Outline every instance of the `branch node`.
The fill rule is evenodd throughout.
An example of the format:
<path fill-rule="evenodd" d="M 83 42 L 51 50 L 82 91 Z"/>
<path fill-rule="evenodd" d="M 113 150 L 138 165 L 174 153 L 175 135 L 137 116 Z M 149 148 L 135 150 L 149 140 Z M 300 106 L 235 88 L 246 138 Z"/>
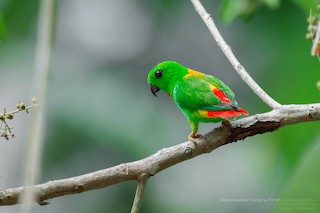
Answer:
<path fill-rule="evenodd" d="M 80 184 L 76 186 L 75 185 L 74 190 L 76 193 L 80 193 L 84 191 L 84 186 Z"/>
<path fill-rule="evenodd" d="M 196 147 L 195 143 L 192 143 L 191 141 L 190 145 L 186 146 L 184 152 L 187 156 L 192 157 L 193 152 Z"/>
<path fill-rule="evenodd" d="M 127 164 L 126 163 L 122 163 L 124 164 L 121 164 L 120 169 L 121 167 L 121 173 L 125 174 L 126 175 L 130 174 L 129 173 L 129 168 Z"/>
<path fill-rule="evenodd" d="M 317 112 L 317 110 L 315 110 L 313 106 L 311 106 L 308 111 L 308 116 L 312 119 L 314 119 L 320 116 Z"/>
<path fill-rule="evenodd" d="M 204 17 L 208 20 L 212 19 L 211 18 L 211 14 L 207 13 L 205 16 L 207 17 Z"/>
<path fill-rule="evenodd" d="M 47 205 L 49 204 L 48 200 L 44 198 L 40 197 L 37 202 L 38 204 L 42 206 Z"/>
<path fill-rule="evenodd" d="M 12 198 L 12 194 L 5 191 L 6 190 L 1 190 L 0 193 L 0 205 L 4 202 L 8 200 L 11 200 Z"/>
<path fill-rule="evenodd" d="M 12 194 L 11 193 L 7 193 L 5 196 L 6 199 L 12 199 Z"/>
<path fill-rule="evenodd" d="M 230 47 L 227 43 L 223 42 L 220 44 L 223 45 L 219 47 L 224 51 L 230 51 L 231 49 L 231 45 Z"/>
<path fill-rule="evenodd" d="M 237 70 L 243 70 L 244 67 L 239 63 L 236 67 Z"/>
<path fill-rule="evenodd" d="M 137 179 L 138 182 L 146 182 L 146 181 L 150 176 L 150 174 L 143 172 L 145 173 L 140 174 Z"/>
<path fill-rule="evenodd" d="M 159 164 L 155 164 L 151 166 L 151 168 L 150 166 L 148 170 L 149 176 L 154 176 L 156 174 L 160 167 Z"/>

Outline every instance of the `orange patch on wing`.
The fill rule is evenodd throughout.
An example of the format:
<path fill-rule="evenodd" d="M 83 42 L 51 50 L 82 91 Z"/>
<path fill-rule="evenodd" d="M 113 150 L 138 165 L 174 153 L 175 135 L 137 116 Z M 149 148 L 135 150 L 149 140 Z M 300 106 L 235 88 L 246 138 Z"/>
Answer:
<path fill-rule="evenodd" d="M 223 102 L 227 102 L 225 103 L 231 104 L 231 102 L 229 98 L 223 93 L 224 92 L 217 88 L 213 89 L 212 92 Z"/>

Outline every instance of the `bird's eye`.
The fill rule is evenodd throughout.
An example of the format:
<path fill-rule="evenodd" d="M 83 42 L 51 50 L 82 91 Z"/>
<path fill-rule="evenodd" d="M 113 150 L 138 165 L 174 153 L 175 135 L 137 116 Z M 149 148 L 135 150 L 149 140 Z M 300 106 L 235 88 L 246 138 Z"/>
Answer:
<path fill-rule="evenodd" d="M 158 70 L 155 72 L 155 76 L 157 79 L 162 77 L 162 70 Z"/>

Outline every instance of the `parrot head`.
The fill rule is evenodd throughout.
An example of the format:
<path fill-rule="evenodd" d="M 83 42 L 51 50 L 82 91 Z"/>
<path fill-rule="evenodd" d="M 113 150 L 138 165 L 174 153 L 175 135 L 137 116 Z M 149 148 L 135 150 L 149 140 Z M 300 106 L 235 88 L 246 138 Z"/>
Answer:
<path fill-rule="evenodd" d="M 148 76 L 148 83 L 151 87 L 151 91 L 156 97 L 156 93 L 162 90 L 170 94 L 171 94 L 174 88 L 175 83 L 179 80 L 183 78 L 188 72 L 188 68 L 185 67 L 178 63 L 174 61 L 164 61 L 155 66 L 149 73 Z"/>

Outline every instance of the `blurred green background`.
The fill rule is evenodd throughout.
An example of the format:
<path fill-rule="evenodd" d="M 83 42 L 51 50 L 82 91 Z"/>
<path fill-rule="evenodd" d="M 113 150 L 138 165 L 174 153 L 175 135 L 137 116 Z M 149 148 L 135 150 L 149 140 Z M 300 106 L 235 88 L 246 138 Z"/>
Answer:
<path fill-rule="evenodd" d="M 235 91 L 239 105 L 254 114 L 270 110 L 241 80 L 215 43 L 209 32 L 189 1 L 105 0 L 61 0 L 56 2 L 56 19 L 46 109 L 46 125 L 41 182 L 75 176 L 130 161 L 138 160 L 154 153 L 158 150 L 185 141 L 190 131 L 190 127 L 183 115 L 166 94 L 162 93 L 156 99 L 151 93 L 146 81 L 148 71 L 155 65 L 164 60 L 176 60 L 188 67 L 219 77 Z M 244 141 L 224 146 L 207 155 L 201 156 L 163 171 L 149 180 L 142 203 L 141 212 L 245 212 L 320 212 L 320 123 L 314 122 L 285 127 L 275 132 L 255 136 Z M 225 0 L 221 1 L 202 1 L 208 12 L 212 14 L 222 34 L 242 64 L 259 84 L 274 98 L 282 104 L 319 102 L 320 92 L 316 87 L 316 82 L 320 79 L 319 60 L 310 56 L 311 42 L 305 39 L 309 9 L 319 1 L 299 0 Z M 35 0 L 0 0 L 0 108 L 13 109 L 19 100 L 27 102 L 33 97 L 32 91 L 35 48 L 39 2 Z M 35 204 L 32 212 L 130 212 L 136 186 L 136 182 L 128 182 L 101 189 L 75 195 L 56 198 L 49 201 L 50 205 L 41 207 Z M 0 161 L 0 185 L 2 189 L 23 185 L 24 164 L 29 115 L 20 112 L 10 124 L 14 129 L 17 138 L 8 142 L 1 138 Z M 22 205 L 0 207 L 0 212 L 20 212 Z M 200 133 L 205 133 L 220 124 L 204 124 L 200 126 Z"/>

